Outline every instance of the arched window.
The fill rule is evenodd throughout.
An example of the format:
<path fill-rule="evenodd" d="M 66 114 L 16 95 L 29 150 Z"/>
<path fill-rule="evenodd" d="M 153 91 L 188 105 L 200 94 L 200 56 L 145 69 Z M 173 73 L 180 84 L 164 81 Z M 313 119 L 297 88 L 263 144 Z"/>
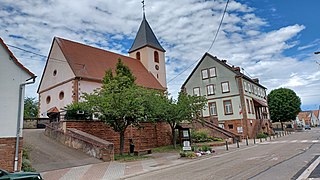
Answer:
<path fill-rule="evenodd" d="M 159 63 L 159 55 L 157 51 L 154 51 L 154 62 Z"/>
<path fill-rule="evenodd" d="M 140 60 L 140 52 L 137 52 L 136 55 L 136 59 Z"/>

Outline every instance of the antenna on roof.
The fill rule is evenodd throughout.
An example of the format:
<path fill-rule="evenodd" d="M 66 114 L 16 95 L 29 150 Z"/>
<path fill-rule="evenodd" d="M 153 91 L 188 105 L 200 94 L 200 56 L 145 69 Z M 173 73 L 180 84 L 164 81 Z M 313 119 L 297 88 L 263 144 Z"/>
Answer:
<path fill-rule="evenodd" d="M 142 3 L 143 17 L 144 19 L 145 17 L 145 0 L 142 0 L 141 3 Z"/>

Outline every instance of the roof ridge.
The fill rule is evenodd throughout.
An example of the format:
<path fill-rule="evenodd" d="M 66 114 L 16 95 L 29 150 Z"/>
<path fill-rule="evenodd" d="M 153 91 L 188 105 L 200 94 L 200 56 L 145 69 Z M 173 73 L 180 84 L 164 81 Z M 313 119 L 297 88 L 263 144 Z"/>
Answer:
<path fill-rule="evenodd" d="M 121 54 L 111 51 L 107 50 L 97 47 L 96 47 L 89 45 L 79 42 L 63 38 L 59 37 L 54 37 L 60 40 L 67 41 L 72 42 L 70 43 L 75 43 L 81 45 L 91 48 L 96 49 L 102 51 L 103 51 L 114 54 L 114 55 L 118 55 L 123 56 L 127 58 L 129 58 L 133 60 L 137 60 L 139 59 L 135 59 L 129 56 L 123 55 L 125 54 Z M 59 44 L 59 41 L 58 42 Z"/>
<path fill-rule="evenodd" d="M 33 73 L 28 69 L 21 63 L 19 62 L 17 58 L 16 58 L 12 52 L 4 42 L 2 38 L 0 36 L 0 44 L 2 44 L 2 46 L 6 49 L 9 54 L 13 59 L 16 64 L 23 70 L 32 77 L 36 77 L 34 73 Z"/>

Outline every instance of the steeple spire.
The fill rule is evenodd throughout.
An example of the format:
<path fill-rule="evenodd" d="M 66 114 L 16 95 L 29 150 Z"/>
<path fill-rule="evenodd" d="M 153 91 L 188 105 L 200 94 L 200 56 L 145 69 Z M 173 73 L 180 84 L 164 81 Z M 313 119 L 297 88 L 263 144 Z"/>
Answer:
<path fill-rule="evenodd" d="M 142 3 L 143 15 L 143 19 L 145 19 L 145 1 L 143 0 L 140 2 Z"/>
<path fill-rule="evenodd" d="M 142 0 L 141 3 L 142 3 L 143 13 L 143 18 L 136 36 L 131 48 L 130 47 L 129 53 L 146 46 L 152 47 L 159 50 L 163 52 L 165 52 L 165 51 L 157 39 L 150 26 L 146 19 L 145 14 L 145 5 L 144 0 Z"/>

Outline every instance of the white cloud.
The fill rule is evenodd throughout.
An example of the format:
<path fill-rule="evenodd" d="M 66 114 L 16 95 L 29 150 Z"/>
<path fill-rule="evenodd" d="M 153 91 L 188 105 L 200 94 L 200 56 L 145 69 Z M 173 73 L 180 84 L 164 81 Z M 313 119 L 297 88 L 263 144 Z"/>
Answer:
<path fill-rule="evenodd" d="M 18 46 L 42 54 L 47 55 L 49 51 L 53 37 L 57 36 L 125 54 L 130 46 L 141 21 L 142 15 L 140 1 L 128 0 L 106 1 L 102 0 L 92 1 L 87 0 L 71 1 L 38 0 L 14 1 L 0 0 L 0 29 L 0 35 L 6 43 Z M 317 78 L 319 69 L 312 60 L 307 58 L 302 61 L 296 57 L 290 57 L 283 55 L 284 51 L 298 45 L 297 36 L 306 27 L 298 24 L 286 26 L 266 32 L 262 29 L 270 23 L 263 17 L 258 17 L 254 8 L 236 1 L 230 1 L 227 13 L 217 39 L 209 53 L 221 59 L 226 59 L 231 63 L 244 68 L 253 76 L 259 77 L 262 84 L 271 89 L 284 86 L 292 88 L 300 95 L 317 94 L 316 85 L 320 85 Z M 168 84 L 169 90 L 175 97 L 181 86 L 198 60 L 208 49 L 219 24 L 225 6 L 226 0 L 205 1 L 191 0 L 163 0 L 159 1 L 151 0 L 146 2 L 146 12 L 147 18 L 156 35 L 166 50 L 167 68 L 167 80 L 172 79 L 192 64 L 192 66 Z M 40 77 L 46 60 L 11 48 L 21 62 Z M 303 98 L 303 103 L 315 103 L 319 101 L 319 97 Z M 28 87 L 27 95 L 35 97 L 36 85 Z M 10 37 L 11 34 L 24 37 L 20 39 Z M 306 87 L 312 86 L 315 90 Z M 39 77 L 37 82 L 41 81 Z M 294 73 L 293 77 L 289 76 Z"/>

